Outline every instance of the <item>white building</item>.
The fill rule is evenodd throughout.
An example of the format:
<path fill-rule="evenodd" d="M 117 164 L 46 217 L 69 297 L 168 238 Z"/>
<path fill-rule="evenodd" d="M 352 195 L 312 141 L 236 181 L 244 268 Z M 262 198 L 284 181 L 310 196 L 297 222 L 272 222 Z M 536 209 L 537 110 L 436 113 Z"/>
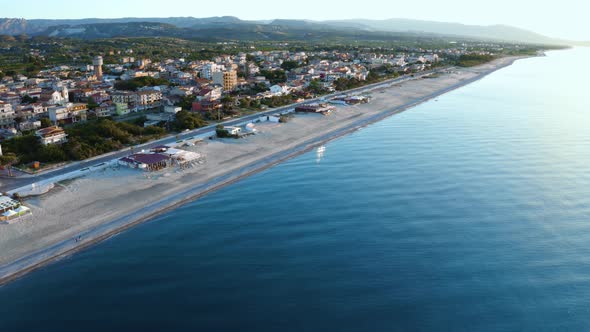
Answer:
<path fill-rule="evenodd" d="M 57 126 L 53 126 L 55 127 L 50 127 L 41 129 L 35 132 L 40 141 L 44 145 L 55 144 L 59 144 L 67 142 L 67 135 L 63 129 Z"/>
<path fill-rule="evenodd" d="M 13 109 L 11 104 L 0 101 L 0 128 L 6 128 L 13 127 L 15 122 L 14 120 L 15 118 L 15 113 Z"/>
<path fill-rule="evenodd" d="M 216 72 L 220 72 L 224 70 L 225 70 L 224 66 L 221 66 L 214 63 L 208 63 L 204 65 L 203 66 L 201 72 L 201 77 L 210 80 L 213 78 L 213 73 Z"/>
<path fill-rule="evenodd" d="M 241 133 L 242 129 L 240 127 L 228 126 L 227 126 L 223 128 L 231 135 L 239 135 Z"/>
<path fill-rule="evenodd" d="M 284 85 L 274 85 L 270 87 L 270 90 L 271 94 L 276 95 L 285 95 L 290 93 L 290 89 L 288 86 Z"/>

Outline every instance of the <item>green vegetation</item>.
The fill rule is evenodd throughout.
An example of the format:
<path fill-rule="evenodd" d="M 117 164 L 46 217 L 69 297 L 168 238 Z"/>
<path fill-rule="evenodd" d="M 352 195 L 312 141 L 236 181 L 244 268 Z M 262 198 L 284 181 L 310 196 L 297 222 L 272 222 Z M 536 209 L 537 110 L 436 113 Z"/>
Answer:
<path fill-rule="evenodd" d="M 12 177 L 12 165 L 18 162 L 18 157 L 13 153 L 7 153 L 0 156 L 0 169 L 2 169 L 6 168 L 8 171 L 8 175 Z"/>
<path fill-rule="evenodd" d="M 187 130 L 185 129 L 191 130 L 202 127 L 206 126 L 207 122 L 200 116 L 196 114 L 183 110 L 176 114 L 176 118 L 172 125 L 173 129 L 177 131 Z"/>
<path fill-rule="evenodd" d="M 230 134 L 228 130 L 225 129 L 223 125 L 222 126 L 221 124 L 216 127 L 216 134 L 218 138 L 239 138 L 239 136 Z"/>
<path fill-rule="evenodd" d="M 31 134 L 10 139 L 3 142 L 3 148 L 7 153 L 12 153 L 17 157 L 20 164 L 27 164 L 34 161 L 45 163 L 54 163 L 72 160 L 81 160 L 149 141 L 165 136 L 166 132 L 163 128 L 151 126 L 146 128 L 136 123 L 122 122 L 116 122 L 109 119 L 101 119 L 74 125 L 65 129 L 68 136 L 68 142 L 61 145 L 49 145 L 45 146 L 40 143 L 37 137 Z"/>
<path fill-rule="evenodd" d="M 495 59 L 495 57 L 491 55 L 470 54 L 466 54 L 460 56 L 457 62 L 457 65 L 463 67 L 470 67 L 479 65 L 485 63 L 489 62 Z"/>
<path fill-rule="evenodd" d="M 286 71 L 289 71 L 293 69 L 298 68 L 301 66 L 298 61 L 285 61 L 281 64 L 281 68 Z"/>
<path fill-rule="evenodd" d="M 287 76 L 285 72 L 286 71 L 281 70 L 267 71 L 269 70 L 264 70 L 260 72 L 260 74 L 270 81 L 271 84 L 285 83 L 287 80 Z"/>
<path fill-rule="evenodd" d="M 140 77 L 129 80 L 121 81 L 117 81 L 115 84 L 115 88 L 118 90 L 135 91 L 139 88 L 149 86 L 154 87 L 152 86 L 169 85 L 169 83 L 167 80 L 160 78 L 155 78 L 147 76 L 143 77 Z"/>

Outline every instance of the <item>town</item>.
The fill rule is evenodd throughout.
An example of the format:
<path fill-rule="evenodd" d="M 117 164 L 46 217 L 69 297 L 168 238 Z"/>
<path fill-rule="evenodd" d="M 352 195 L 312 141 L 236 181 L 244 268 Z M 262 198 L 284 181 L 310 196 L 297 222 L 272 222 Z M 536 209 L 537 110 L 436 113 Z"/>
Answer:
<path fill-rule="evenodd" d="M 396 50 L 383 48 L 357 48 L 349 51 L 331 50 L 296 51 L 288 50 L 288 44 L 279 44 L 283 49 L 267 51 L 256 50 L 222 53 L 207 60 L 188 60 L 183 57 L 159 59 L 145 57 L 132 48 L 110 49 L 91 57 L 91 62 L 80 65 L 55 65 L 35 71 L 28 67 L 24 74 L 13 70 L 0 73 L 0 159 L 1 171 L 11 177 L 13 166 L 23 171 L 37 172 L 58 163 L 85 159 L 159 138 L 171 133 L 194 129 L 212 123 L 306 100 L 337 91 L 342 91 L 391 78 L 464 62 L 468 66 L 486 62 L 505 51 L 505 45 L 493 44 L 475 47 L 454 43 L 444 49 L 405 48 Z M 40 49 L 29 49 L 27 56 L 28 62 L 44 62 L 47 53 Z M 334 103 L 358 103 L 360 99 L 344 95 Z"/>

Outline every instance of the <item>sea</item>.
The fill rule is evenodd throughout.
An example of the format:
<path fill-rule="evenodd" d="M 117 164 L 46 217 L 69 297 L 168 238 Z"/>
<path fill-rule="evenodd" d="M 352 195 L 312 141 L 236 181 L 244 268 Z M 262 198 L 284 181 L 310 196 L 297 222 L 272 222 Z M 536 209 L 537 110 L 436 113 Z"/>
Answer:
<path fill-rule="evenodd" d="M 27 275 L 0 288 L 0 331 L 586 331 L 590 330 L 590 121 L 588 47 L 546 52 L 548 56 L 523 59 L 476 82 L 367 127 L 220 190 L 76 254 Z"/>

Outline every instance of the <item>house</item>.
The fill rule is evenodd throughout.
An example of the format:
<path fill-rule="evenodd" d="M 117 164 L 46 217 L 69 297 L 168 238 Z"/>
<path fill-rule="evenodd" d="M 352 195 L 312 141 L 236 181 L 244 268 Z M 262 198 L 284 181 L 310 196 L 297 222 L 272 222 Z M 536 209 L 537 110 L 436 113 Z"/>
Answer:
<path fill-rule="evenodd" d="M 36 135 L 40 141 L 44 145 L 55 144 L 59 144 L 67 142 L 67 135 L 63 129 L 57 126 L 52 126 L 54 127 L 49 127 L 41 129 L 36 131 Z"/>
<path fill-rule="evenodd" d="M 173 106 L 165 106 L 164 108 L 164 112 L 166 113 L 175 114 L 181 111 L 182 111 L 182 109 L 181 107 Z"/>
<path fill-rule="evenodd" d="M 41 127 L 41 123 L 40 121 L 36 121 L 30 120 L 31 121 L 26 121 L 18 123 L 18 127 L 19 131 L 24 132 L 22 131 L 36 130 Z"/>
<path fill-rule="evenodd" d="M 11 104 L 4 102 L 0 101 L 0 128 L 6 128 L 13 127 L 15 123 L 15 113 Z"/>
<path fill-rule="evenodd" d="M 192 111 L 195 112 L 210 112 L 221 108 L 222 104 L 217 100 L 213 100 L 211 101 L 207 100 L 204 100 L 200 101 L 196 101 L 192 103 Z"/>
<path fill-rule="evenodd" d="M 87 113 L 88 109 L 86 104 L 78 103 L 69 103 L 64 106 L 54 106 L 47 109 L 50 120 L 54 123 L 62 122 L 70 124 L 71 123 L 75 123 L 87 120 Z"/>
<path fill-rule="evenodd" d="M 197 97 L 198 101 L 202 101 L 205 100 L 210 101 L 214 101 L 220 99 L 221 97 L 222 92 L 220 88 L 207 87 L 200 90 Z"/>
<path fill-rule="evenodd" d="M 276 96 L 285 95 L 290 93 L 290 88 L 287 86 L 283 84 L 279 85 L 274 85 L 270 87 L 270 93 Z"/>
<path fill-rule="evenodd" d="M 129 104 L 127 103 L 115 102 L 115 113 L 120 116 L 126 115 L 130 113 Z"/>
<path fill-rule="evenodd" d="M 112 110 L 108 103 L 102 103 L 102 104 L 92 110 L 92 111 L 95 115 L 97 118 L 101 118 L 108 117 L 112 115 Z"/>
<path fill-rule="evenodd" d="M 242 131 L 243 130 L 239 127 L 229 126 L 225 126 L 224 128 L 229 134 L 230 135 L 240 135 Z"/>
<path fill-rule="evenodd" d="M 170 157 L 166 155 L 158 153 L 137 153 L 120 159 L 119 164 L 127 167 L 140 169 L 148 171 L 157 171 L 165 168 L 169 166 L 170 161 Z"/>

